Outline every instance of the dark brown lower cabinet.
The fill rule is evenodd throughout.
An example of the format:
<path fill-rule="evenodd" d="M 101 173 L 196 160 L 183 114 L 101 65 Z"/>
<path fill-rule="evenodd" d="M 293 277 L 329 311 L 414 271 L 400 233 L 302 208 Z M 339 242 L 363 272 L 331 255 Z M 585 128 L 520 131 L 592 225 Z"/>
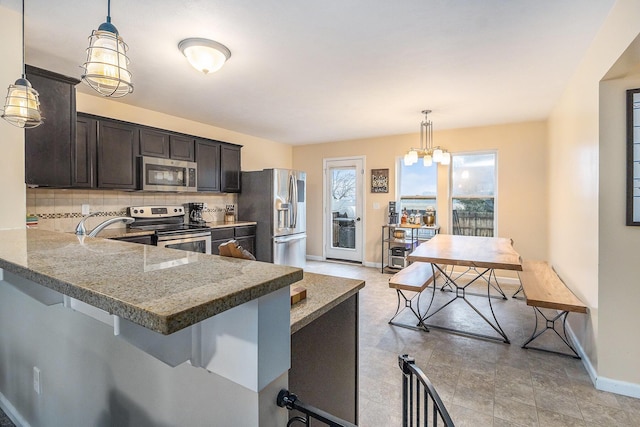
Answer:
<path fill-rule="evenodd" d="M 128 236 L 124 237 L 114 238 L 112 240 L 124 241 L 125 242 L 144 244 L 148 245 L 152 245 L 152 235 L 143 235 L 141 236 Z"/>
<path fill-rule="evenodd" d="M 255 243 L 256 225 L 250 225 L 248 226 L 232 226 L 212 229 L 212 254 L 218 255 L 219 253 L 218 246 L 232 239 L 236 240 L 238 244 L 255 256 Z"/>
<path fill-rule="evenodd" d="M 289 372 L 289 391 L 297 395 L 301 401 L 357 425 L 358 403 L 358 294 L 355 294 L 303 328 L 291 335 L 291 368 Z M 324 424 L 311 420 L 311 426 L 320 426 Z M 295 411 L 291 411 L 290 416 L 301 415 Z"/>

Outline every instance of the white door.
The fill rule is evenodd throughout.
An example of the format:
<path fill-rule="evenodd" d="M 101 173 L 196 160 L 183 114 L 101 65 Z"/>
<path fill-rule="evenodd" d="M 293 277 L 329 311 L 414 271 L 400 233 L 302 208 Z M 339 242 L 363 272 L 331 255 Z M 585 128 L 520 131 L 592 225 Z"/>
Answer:
<path fill-rule="evenodd" d="M 364 228 L 363 207 L 363 194 L 364 158 L 359 156 L 354 158 L 324 159 L 325 182 L 324 187 L 325 201 L 324 199 L 325 258 L 359 262 L 363 262 L 363 232 Z"/>

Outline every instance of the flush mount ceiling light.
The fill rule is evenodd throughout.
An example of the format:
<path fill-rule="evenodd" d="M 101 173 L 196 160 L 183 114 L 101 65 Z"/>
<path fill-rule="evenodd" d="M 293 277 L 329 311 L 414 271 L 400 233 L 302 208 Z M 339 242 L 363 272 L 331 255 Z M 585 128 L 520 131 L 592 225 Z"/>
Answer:
<path fill-rule="evenodd" d="M 25 70 L 24 24 L 25 4 L 24 0 L 22 2 L 22 76 L 13 84 L 9 85 L 8 91 L 3 111 L 1 117 L 12 125 L 22 128 L 33 128 L 39 126 L 43 121 L 40 111 L 39 95 L 37 91 L 33 89 L 31 83 L 26 79 Z"/>
<path fill-rule="evenodd" d="M 131 74 L 128 69 L 129 59 L 126 55 L 128 47 L 119 34 L 115 26 L 111 24 L 110 9 L 110 0 L 108 0 L 108 8 L 107 21 L 101 24 L 98 29 L 93 31 L 89 39 L 89 46 L 87 50 L 87 61 L 83 64 L 84 72 L 81 77 L 85 83 L 105 97 L 122 97 L 134 91 L 131 82 Z"/>
<path fill-rule="evenodd" d="M 422 113 L 426 116 L 420 125 L 420 148 L 412 148 L 404 155 L 404 165 L 409 166 L 417 162 L 419 158 L 422 158 L 424 166 L 431 166 L 433 162 L 440 163 L 443 165 L 449 165 L 451 161 L 451 157 L 450 153 L 438 146 L 434 147 L 433 144 L 433 127 L 432 122 L 428 119 L 428 115 L 432 110 L 423 110 Z"/>
<path fill-rule="evenodd" d="M 194 68 L 206 74 L 218 71 L 231 56 L 230 50 L 225 46 L 215 41 L 202 38 L 190 38 L 181 41 L 177 46 Z"/>

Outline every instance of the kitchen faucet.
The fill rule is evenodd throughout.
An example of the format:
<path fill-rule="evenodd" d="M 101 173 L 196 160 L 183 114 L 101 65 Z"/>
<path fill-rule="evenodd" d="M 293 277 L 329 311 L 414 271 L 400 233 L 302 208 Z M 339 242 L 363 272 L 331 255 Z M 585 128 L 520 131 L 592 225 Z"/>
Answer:
<path fill-rule="evenodd" d="M 75 234 L 80 235 L 87 235 L 90 237 L 96 237 L 102 230 L 115 223 L 121 221 L 127 224 L 134 222 L 134 218 L 128 217 L 118 217 L 110 218 L 99 224 L 90 232 L 88 234 L 85 226 L 85 222 L 87 219 L 100 213 L 101 212 L 95 212 L 82 218 L 76 227 Z"/>

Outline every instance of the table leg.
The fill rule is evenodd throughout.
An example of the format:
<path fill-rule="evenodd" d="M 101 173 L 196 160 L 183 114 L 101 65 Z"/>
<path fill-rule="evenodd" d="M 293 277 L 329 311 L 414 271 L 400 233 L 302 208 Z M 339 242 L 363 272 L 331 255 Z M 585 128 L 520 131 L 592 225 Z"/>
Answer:
<path fill-rule="evenodd" d="M 432 263 L 433 275 L 437 278 L 436 269 L 443 276 L 443 280 L 455 287 L 455 297 L 430 313 L 431 308 L 437 287 L 434 281 L 432 301 L 426 311 L 422 319 L 424 322 L 458 299 L 462 299 L 468 305 L 488 324 L 499 334 L 501 338 L 477 333 L 462 331 L 437 325 L 430 324 L 426 325 L 433 328 L 437 328 L 459 333 L 461 334 L 475 336 L 492 340 L 502 341 L 506 343 L 510 343 L 509 339 L 501 327 L 496 317 L 492 304 L 491 287 L 491 277 L 493 276 L 495 281 L 495 273 L 493 269 L 486 269 L 481 272 L 475 270 L 478 275 L 468 283 L 463 286 L 459 286 L 456 282 L 460 277 L 460 275 L 454 278 L 446 271 L 447 269 Z M 493 318 L 493 322 L 476 308 L 466 297 L 466 288 L 479 279 L 485 280 L 487 287 L 487 296 L 489 303 L 491 313 Z M 489 278 L 484 277 L 489 272 Z"/>
<path fill-rule="evenodd" d="M 439 290 L 453 292 L 452 283 L 455 285 L 455 281 L 462 277 L 471 271 L 475 271 L 476 275 L 480 275 L 476 267 L 468 267 L 465 271 L 458 274 L 451 279 L 453 281 L 446 280 Z M 490 298 L 496 298 L 507 299 L 507 298 L 504 292 L 501 288 L 498 282 L 495 274 L 493 274 L 493 283 L 491 279 L 491 274 L 488 279 L 483 277 L 484 280 L 494 289 L 500 294 L 500 296 L 494 295 L 490 295 Z M 484 295 L 475 293 L 468 292 L 469 295 Z M 451 266 L 451 275 L 453 275 L 454 266 Z M 445 268 L 446 271 L 446 265 Z"/>

